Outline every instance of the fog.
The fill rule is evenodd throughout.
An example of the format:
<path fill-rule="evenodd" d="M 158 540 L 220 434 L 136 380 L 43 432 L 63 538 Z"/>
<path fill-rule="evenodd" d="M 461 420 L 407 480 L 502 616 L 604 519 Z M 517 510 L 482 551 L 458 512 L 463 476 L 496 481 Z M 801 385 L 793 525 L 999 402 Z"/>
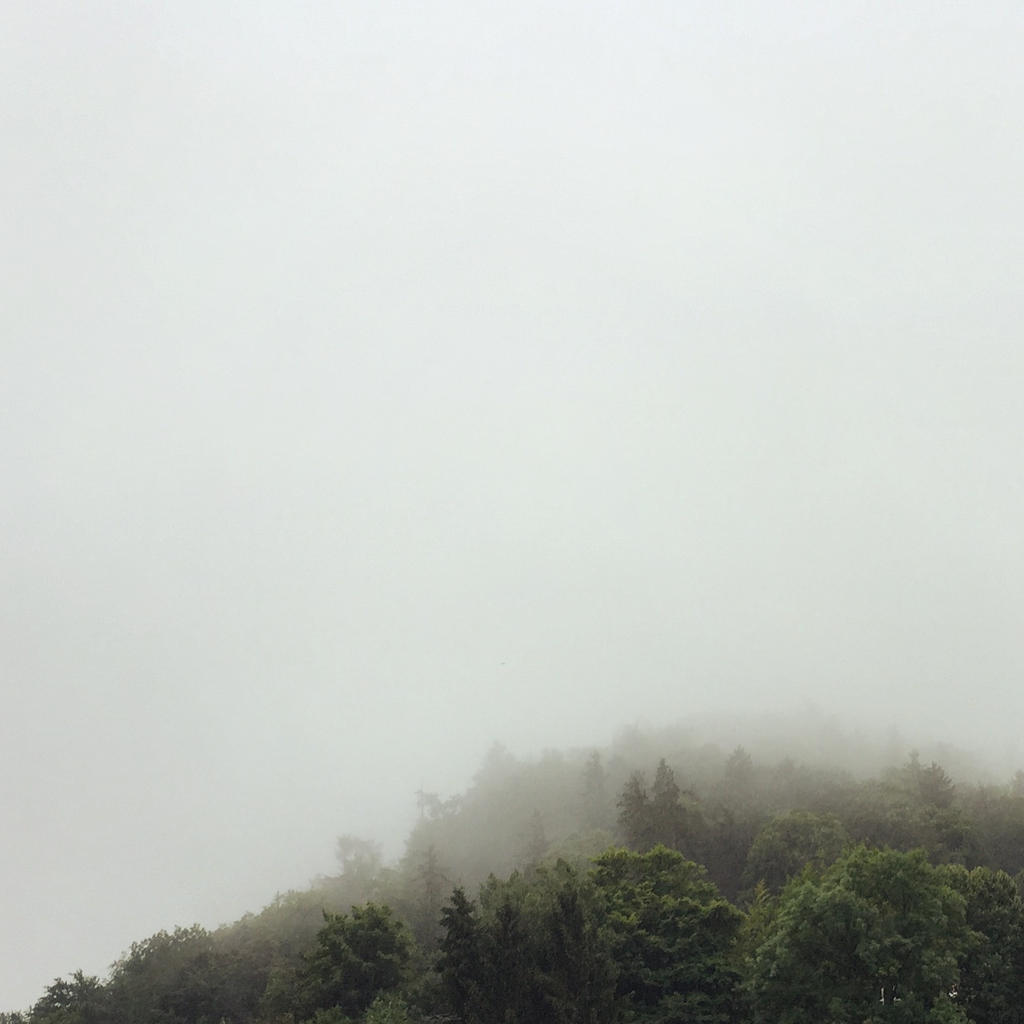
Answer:
<path fill-rule="evenodd" d="M 225 922 L 332 868 L 337 834 L 373 836 L 395 857 L 415 813 L 414 791 L 458 792 L 495 740 L 521 755 L 607 741 L 621 725 L 817 709 L 838 721 L 940 736 L 1014 759 L 1023 697 L 1022 291 L 1022 11 L 1017 3 L 495 3 L 74 3 L 9 1 L 0 26 L 4 186 L 0 332 L 0 636 L 3 912 L 0 930 L 0 1009 L 27 1006 L 53 977 L 79 967 L 99 975 L 132 941 L 174 924 Z"/>

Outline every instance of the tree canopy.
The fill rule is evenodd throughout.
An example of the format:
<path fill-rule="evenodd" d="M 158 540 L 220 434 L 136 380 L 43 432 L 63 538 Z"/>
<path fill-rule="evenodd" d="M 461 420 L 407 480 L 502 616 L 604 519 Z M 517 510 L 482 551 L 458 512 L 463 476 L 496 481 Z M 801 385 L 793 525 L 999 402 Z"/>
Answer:
<path fill-rule="evenodd" d="M 400 861 L 388 864 L 374 842 L 347 835 L 338 842 L 339 871 L 212 932 L 197 925 L 159 932 L 132 945 L 103 979 L 78 971 L 50 983 L 28 1012 L 0 1014 L 0 1024 L 660 1024 L 955 1024 L 1024 1024 L 1024 774 L 1003 785 L 956 780 L 938 762 L 915 755 L 870 777 L 784 758 L 768 765 L 743 746 L 727 754 L 710 747 L 674 743 L 666 756 L 637 734 L 621 746 L 523 762 L 496 746 L 468 792 L 446 799 L 419 791 L 420 814 Z"/>

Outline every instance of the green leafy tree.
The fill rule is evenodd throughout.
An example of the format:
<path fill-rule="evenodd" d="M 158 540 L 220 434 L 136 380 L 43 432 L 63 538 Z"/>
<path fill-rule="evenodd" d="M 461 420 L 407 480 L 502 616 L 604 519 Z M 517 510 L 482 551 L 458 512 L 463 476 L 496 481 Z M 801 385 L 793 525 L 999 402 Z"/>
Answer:
<path fill-rule="evenodd" d="M 367 1010 L 364 1019 L 364 1024 L 410 1024 L 409 1007 L 405 1000 L 394 994 L 381 994 L 376 997 Z"/>
<path fill-rule="evenodd" d="M 816 814 L 805 811 L 792 811 L 775 817 L 758 833 L 749 851 L 743 881 L 749 887 L 762 880 L 771 892 L 778 893 L 788 880 L 798 874 L 809 864 L 818 869 L 826 867 L 840 855 L 849 840 L 839 818 L 829 814 Z"/>
<path fill-rule="evenodd" d="M 180 927 L 171 932 L 160 931 L 144 941 L 132 944 L 128 953 L 113 966 L 108 987 L 110 1020 L 130 1024 L 153 1021 L 162 1024 L 190 1024 L 201 1021 L 219 1021 L 224 1012 L 221 1002 L 221 969 L 212 935 L 198 924 L 187 928 Z"/>
<path fill-rule="evenodd" d="M 965 811 L 975 832 L 977 845 L 976 861 L 994 869 L 1002 869 L 1012 876 L 1024 869 L 1024 793 L 1019 792 L 1018 782 L 1011 782 L 1010 786 L 1003 790 L 981 787 L 961 796 Z"/>
<path fill-rule="evenodd" d="M 965 900 L 967 923 L 972 932 L 972 940 L 961 959 L 957 1000 L 974 1024 L 1020 1024 L 1024 1019 L 1024 907 L 1014 881 L 1004 872 L 982 867 L 969 871 L 957 865 L 942 868 L 942 875 Z"/>
<path fill-rule="evenodd" d="M 31 1024 L 104 1024 L 109 1019 L 108 994 L 98 978 L 86 975 L 79 969 L 68 979 L 57 979 L 45 989 L 43 996 L 31 1007 L 30 1018 Z"/>
<path fill-rule="evenodd" d="M 606 902 L 613 954 L 619 969 L 617 989 L 631 1019 L 669 1024 L 676 1021 L 723 1022 L 734 1020 L 734 994 L 738 978 L 731 954 L 743 916 L 719 895 L 714 885 L 707 880 L 703 868 L 661 845 L 643 854 L 622 850 L 610 850 L 596 860 L 594 879 Z"/>
<path fill-rule="evenodd" d="M 763 942 L 752 957 L 749 979 L 754 1021 L 775 1024 L 856 1024 L 879 1020 L 909 1024 L 932 1020 L 964 1019 L 962 1010 L 950 996 L 959 981 L 959 963 L 970 946 L 972 935 L 967 923 L 965 901 L 919 850 L 908 853 L 859 847 L 847 853 L 820 877 L 810 873 L 792 881 L 783 893 L 777 913 Z"/>
<path fill-rule="evenodd" d="M 394 919 L 389 907 L 372 902 L 360 907 L 353 907 L 349 915 L 324 913 L 325 924 L 318 934 L 316 944 L 308 955 L 301 976 L 301 997 L 307 1013 L 336 1009 L 353 1016 L 363 1013 L 379 994 L 393 992 L 403 981 L 411 953 L 411 941 L 404 926 Z"/>

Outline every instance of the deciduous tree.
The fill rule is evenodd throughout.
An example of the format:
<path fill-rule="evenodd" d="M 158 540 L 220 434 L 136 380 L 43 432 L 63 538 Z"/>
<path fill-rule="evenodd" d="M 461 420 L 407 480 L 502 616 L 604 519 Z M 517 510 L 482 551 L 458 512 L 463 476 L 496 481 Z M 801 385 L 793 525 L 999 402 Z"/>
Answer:
<path fill-rule="evenodd" d="M 898 1024 L 966 1018 L 951 994 L 959 981 L 959 964 L 972 942 L 963 899 L 920 850 L 908 853 L 859 847 L 848 852 L 820 877 L 808 875 L 792 881 L 783 893 L 777 915 L 752 961 L 750 981 L 755 1021 L 774 1024 L 853 1024 L 884 1019 Z"/>

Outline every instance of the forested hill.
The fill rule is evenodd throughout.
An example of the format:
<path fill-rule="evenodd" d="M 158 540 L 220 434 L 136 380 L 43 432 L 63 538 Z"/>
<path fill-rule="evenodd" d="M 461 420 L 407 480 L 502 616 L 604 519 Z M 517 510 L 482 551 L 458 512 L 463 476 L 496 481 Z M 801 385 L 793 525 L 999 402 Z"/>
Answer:
<path fill-rule="evenodd" d="M 102 980 L 77 972 L 50 985 L 29 1012 L 3 1014 L 2 1024 L 219 1024 L 275 1024 L 426 1021 L 610 1024 L 617 1021 L 786 1022 L 941 1021 L 1016 1022 L 1024 1018 L 1024 774 L 984 783 L 954 751 L 900 752 L 835 735 L 809 743 L 782 739 L 729 748 L 680 729 L 647 734 L 632 730 L 607 748 L 546 755 L 524 762 L 496 745 L 465 792 L 453 797 L 417 792 L 419 816 L 400 862 L 385 865 L 373 840 L 348 836 L 338 839 L 339 872 L 216 931 L 182 926 L 134 943 Z"/>

